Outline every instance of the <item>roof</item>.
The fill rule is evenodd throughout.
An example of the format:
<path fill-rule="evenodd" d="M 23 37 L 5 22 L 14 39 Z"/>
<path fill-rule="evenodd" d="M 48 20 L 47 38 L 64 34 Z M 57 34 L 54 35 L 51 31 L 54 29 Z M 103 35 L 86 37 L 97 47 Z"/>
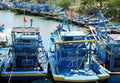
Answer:
<path fill-rule="evenodd" d="M 86 36 L 86 34 L 82 31 L 72 31 L 68 32 L 61 32 L 61 36 Z"/>
<path fill-rule="evenodd" d="M 116 40 L 120 40 L 120 34 L 111 34 L 109 35 L 112 39 Z"/>
<path fill-rule="evenodd" d="M 40 32 L 39 27 L 13 27 L 12 32 L 22 32 L 20 33 L 25 32 Z"/>

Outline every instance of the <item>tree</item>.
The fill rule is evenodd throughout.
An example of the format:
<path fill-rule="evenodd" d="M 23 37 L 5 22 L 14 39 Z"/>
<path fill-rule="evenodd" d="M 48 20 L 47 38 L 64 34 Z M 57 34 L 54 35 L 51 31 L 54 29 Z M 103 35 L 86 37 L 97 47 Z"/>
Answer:
<path fill-rule="evenodd" d="M 96 5 L 98 5 L 99 2 L 99 5 L 102 9 L 104 2 L 109 1 L 107 0 L 85 0 L 83 1 L 82 1 L 85 6 L 92 7 Z"/>
<path fill-rule="evenodd" d="M 108 2 L 110 0 L 96 0 L 96 2 L 98 2 L 100 7 L 102 8 L 104 5 L 104 3 Z"/>
<path fill-rule="evenodd" d="M 106 13 L 105 15 L 108 16 L 109 15 L 115 17 L 116 20 L 118 17 L 118 21 L 120 21 L 119 17 L 120 19 L 120 1 L 118 0 L 109 0 L 107 4 L 106 5 L 109 9 Z M 113 17 L 113 19 L 114 19 L 114 18 Z"/>
<path fill-rule="evenodd" d="M 61 7 L 66 8 L 68 9 L 71 4 L 71 0 L 62 0 L 57 4 Z"/>
<path fill-rule="evenodd" d="M 88 8 L 95 6 L 95 4 L 96 0 L 85 0 L 80 3 L 83 4 L 85 6 L 90 7 Z"/>

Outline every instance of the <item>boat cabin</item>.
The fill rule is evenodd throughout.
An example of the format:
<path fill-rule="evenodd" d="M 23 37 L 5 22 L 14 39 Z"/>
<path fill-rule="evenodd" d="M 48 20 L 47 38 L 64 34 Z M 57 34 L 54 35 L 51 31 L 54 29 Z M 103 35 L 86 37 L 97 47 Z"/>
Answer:
<path fill-rule="evenodd" d="M 55 52 L 57 56 L 56 57 L 58 61 L 57 63 L 60 70 L 61 69 L 84 69 L 84 63 L 88 61 L 88 50 L 90 50 L 90 47 L 92 43 L 88 42 L 85 42 L 89 39 L 88 38 L 83 32 L 79 31 L 73 31 L 69 32 L 61 32 L 61 33 L 60 37 L 62 38 L 57 38 L 55 41 L 56 45 L 55 46 L 56 50 Z"/>
<path fill-rule="evenodd" d="M 22 27 L 24 28 L 20 27 L 15 27 L 14 29 L 13 27 L 12 34 L 12 39 L 13 47 L 13 51 L 15 62 L 16 67 L 22 67 L 20 68 L 24 67 L 29 70 L 29 69 L 34 68 L 37 66 L 38 66 L 39 62 L 39 55 L 42 50 L 42 47 L 41 40 L 42 42 L 41 38 L 39 28 L 29 27 Z"/>
<path fill-rule="evenodd" d="M 120 59 L 120 35 L 118 34 L 110 34 L 108 37 L 108 45 L 111 49 L 112 53 L 110 56 L 110 70 L 113 71 L 120 71 L 120 63 L 119 65 Z"/>
<path fill-rule="evenodd" d="M 109 34 L 108 37 L 107 41 L 107 45 L 105 45 L 101 43 L 97 43 L 96 49 L 98 57 L 98 59 L 99 57 L 102 63 L 108 70 L 113 71 L 117 71 L 115 72 L 120 71 L 119 68 L 120 70 L 120 63 L 119 65 L 120 59 L 120 35 L 118 34 Z"/>

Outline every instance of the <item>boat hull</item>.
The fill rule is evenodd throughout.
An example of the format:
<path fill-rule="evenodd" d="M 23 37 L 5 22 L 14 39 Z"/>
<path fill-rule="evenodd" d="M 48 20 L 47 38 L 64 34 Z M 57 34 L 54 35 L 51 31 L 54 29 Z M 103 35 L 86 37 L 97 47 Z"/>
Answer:
<path fill-rule="evenodd" d="M 73 75 L 71 79 L 68 78 L 70 77 L 63 77 L 54 75 L 53 78 L 55 82 L 68 82 L 81 83 L 86 83 L 84 82 L 88 83 L 100 81 L 101 82 L 102 81 L 106 81 L 107 78 L 109 78 L 109 76 L 103 77 L 105 78 L 98 79 L 97 77 L 93 78 L 93 76 L 83 77 L 85 76 L 81 76 L 75 77 L 77 76 L 74 77 Z M 90 79 L 85 79 L 88 78 Z"/>
<path fill-rule="evenodd" d="M 114 74 L 110 73 L 110 76 L 108 80 L 107 79 L 107 83 L 120 83 L 120 73 L 116 74 Z"/>
<path fill-rule="evenodd" d="M 54 64 L 57 63 L 53 61 L 55 61 L 54 55 L 50 54 L 53 55 L 49 57 L 50 67 L 52 73 L 52 77 L 55 82 L 74 82 L 81 83 L 86 82 L 87 83 L 99 81 L 102 82 L 100 81 L 105 81 L 109 78 L 109 74 L 104 71 L 104 69 L 102 69 L 95 61 L 93 62 L 94 66 L 94 67 L 98 68 L 96 67 L 100 68 L 99 67 L 101 68 L 98 70 L 100 73 L 98 74 L 94 74 L 91 69 L 91 72 L 87 71 L 84 71 L 84 69 L 82 70 L 78 70 L 78 71 L 75 69 L 69 69 L 67 70 L 65 69 L 61 71 L 60 72 L 58 67 L 57 69 L 57 66 Z"/>
<path fill-rule="evenodd" d="M 35 73 L 30 73 L 32 74 L 28 73 L 21 73 L 17 74 L 17 72 L 15 75 L 14 71 L 12 74 L 10 74 L 6 72 L 7 73 L 3 73 L 2 72 L 1 77 L 4 77 L 2 78 L 6 80 L 17 81 L 27 80 L 31 81 L 39 79 L 44 79 L 46 76 L 46 74 L 41 74 L 37 73 L 39 74 Z"/>

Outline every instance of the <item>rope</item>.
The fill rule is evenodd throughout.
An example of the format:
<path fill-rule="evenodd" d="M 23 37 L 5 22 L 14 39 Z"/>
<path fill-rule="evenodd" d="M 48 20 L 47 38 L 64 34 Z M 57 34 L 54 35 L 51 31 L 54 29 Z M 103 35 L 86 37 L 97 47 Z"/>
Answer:
<path fill-rule="evenodd" d="M 82 42 L 97 42 L 97 40 L 75 40 L 73 41 L 66 41 L 58 42 L 54 42 L 54 44 L 67 44 L 72 43 L 76 43 L 79 42 L 77 43 Z"/>
<path fill-rule="evenodd" d="M 79 64 L 78 66 L 79 61 L 78 63 L 79 59 L 79 55 L 78 57 L 79 50 L 79 46 L 80 47 L 84 44 L 80 44 L 77 48 L 76 54 L 77 54 L 76 58 L 77 62 L 76 63 L 77 67 L 75 68 L 79 69 Z"/>
<path fill-rule="evenodd" d="M 78 70 L 81 66 L 86 57 L 88 53 L 87 46 L 86 48 L 86 52 L 85 56 L 83 56 L 82 60 L 80 64 L 81 65 L 78 65 L 79 55 L 78 57 L 79 47 L 80 47 L 84 44 L 85 43 L 81 44 L 77 47 L 77 51 L 76 52 L 77 56 L 76 57 L 77 61 L 76 66 L 77 64 L 77 68 Z"/>
<path fill-rule="evenodd" d="M 83 57 L 78 69 L 80 69 L 80 67 L 81 67 L 83 62 L 87 56 L 88 52 L 87 46 L 86 48 L 86 53 L 84 57 Z"/>
<path fill-rule="evenodd" d="M 13 62 L 12 68 L 10 74 L 8 81 L 8 83 L 10 83 L 13 70 L 13 65 L 14 67 L 15 59 Z"/>
<path fill-rule="evenodd" d="M 57 30 L 57 35 L 56 36 L 58 40 L 59 41 L 60 41 L 60 37 L 58 36 L 60 36 L 58 31 Z"/>
<path fill-rule="evenodd" d="M 91 30 L 91 26 L 88 26 L 89 30 L 90 29 L 95 40 L 97 40 L 97 38 L 95 36 L 96 32 L 97 34 L 96 30 L 94 35 L 94 33 L 92 29 Z M 101 37 L 98 37 L 98 41 L 99 41 L 105 45 L 107 47 L 111 50 L 109 47 L 110 46 L 107 46 L 107 45 L 104 40 L 103 42 L 100 38 Z M 95 41 L 93 44 L 93 48 L 95 48 Z M 106 51 L 109 53 L 111 51 Z M 103 34 L 102 36 L 104 36 Z"/>

